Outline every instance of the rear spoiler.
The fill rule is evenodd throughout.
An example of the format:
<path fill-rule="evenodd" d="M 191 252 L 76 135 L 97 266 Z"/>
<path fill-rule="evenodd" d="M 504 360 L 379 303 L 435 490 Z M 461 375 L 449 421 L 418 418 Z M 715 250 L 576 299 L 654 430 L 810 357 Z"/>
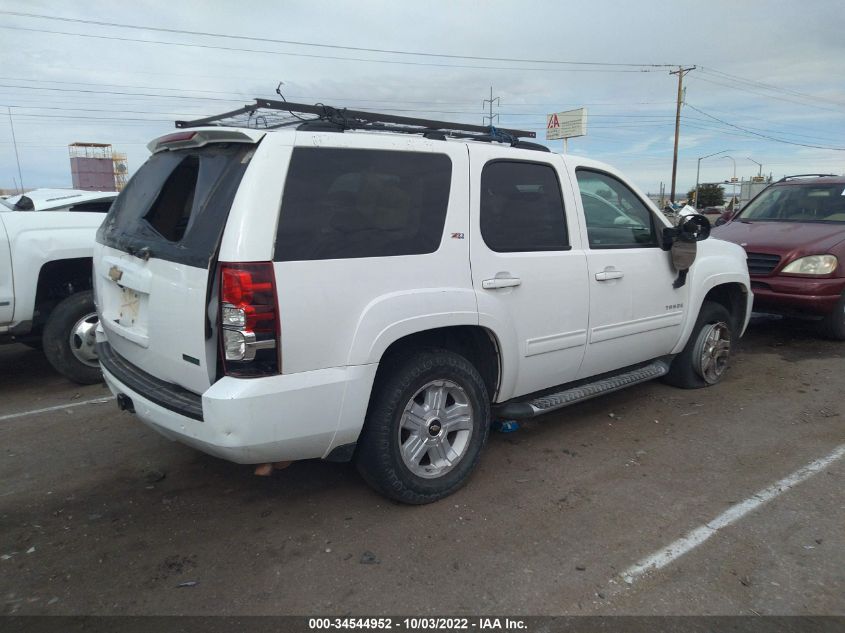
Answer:
<path fill-rule="evenodd" d="M 147 146 L 150 152 L 154 154 L 160 151 L 204 146 L 210 143 L 247 143 L 251 144 L 258 143 L 267 132 L 260 130 L 241 130 L 213 128 L 177 132 L 160 137 L 150 142 Z"/>

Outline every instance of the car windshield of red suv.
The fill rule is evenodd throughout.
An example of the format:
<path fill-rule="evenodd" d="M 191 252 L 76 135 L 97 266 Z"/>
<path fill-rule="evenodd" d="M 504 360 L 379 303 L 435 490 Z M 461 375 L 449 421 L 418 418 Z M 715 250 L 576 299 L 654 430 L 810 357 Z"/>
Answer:
<path fill-rule="evenodd" d="M 742 222 L 761 221 L 845 223 L 845 184 L 819 184 L 817 185 L 791 185 L 770 187 L 753 200 L 738 215 L 737 220 Z"/>

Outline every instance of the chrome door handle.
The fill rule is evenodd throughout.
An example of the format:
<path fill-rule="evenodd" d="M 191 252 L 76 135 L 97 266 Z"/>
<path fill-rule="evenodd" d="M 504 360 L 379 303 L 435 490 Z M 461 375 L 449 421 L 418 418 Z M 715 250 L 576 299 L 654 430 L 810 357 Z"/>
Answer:
<path fill-rule="evenodd" d="M 595 276 L 596 280 L 601 281 L 606 281 L 616 279 L 620 279 L 624 277 L 624 272 L 616 270 L 612 268 L 606 268 L 604 271 L 596 273 Z"/>
<path fill-rule="evenodd" d="M 521 285 L 521 278 L 505 278 L 507 277 L 497 278 L 482 280 L 482 289 L 498 289 L 511 287 L 515 287 Z"/>

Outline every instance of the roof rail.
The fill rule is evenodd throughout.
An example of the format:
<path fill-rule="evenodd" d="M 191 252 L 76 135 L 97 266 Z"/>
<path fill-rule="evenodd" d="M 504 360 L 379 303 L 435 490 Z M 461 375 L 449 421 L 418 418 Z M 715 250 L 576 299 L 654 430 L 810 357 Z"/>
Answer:
<path fill-rule="evenodd" d="M 176 128 L 188 128 L 211 125 L 249 127 L 262 127 L 266 129 L 295 126 L 299 129 L 307 129 L 329 131 L 362 130 L 422 134 L 429 138 L 465 138 L 491 142 L 500 142 L 532 149 L 548 149 L 543 146 L 521 141 L 520 138 L 536 138 L 536 132 L 530 131 L 434 120 L 334 107 L 321 104 L 312 105 L 256 98 L 254 104 L 248 104 L 241 108 L 220 114 L 190 121 L 175 121 Z M 310 118 L 302 118 L 300 114 L 314 115 Z M 284 113 L 291 115 L 285 118 Z"/>
<path fill-rule="evenodd" d="M 811 177 L 837 177 L 837 174 L 823 173 L 810 173 L 806 174 L 801 174 L 785 176 L 778 180 L 777 182 L 784 182 L 788 180 L 796 178 Z"/>

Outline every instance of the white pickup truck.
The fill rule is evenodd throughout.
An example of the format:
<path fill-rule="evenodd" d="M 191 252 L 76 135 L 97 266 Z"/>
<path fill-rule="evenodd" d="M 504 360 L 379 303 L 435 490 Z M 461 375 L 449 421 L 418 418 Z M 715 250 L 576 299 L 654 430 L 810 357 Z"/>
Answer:
<path fill-rule="evenodd" d="M 85 385 L 102 380 L 94 345 L 96 318 L 91 289 L 91 262 L 96 231 L 116 194 L 112 192 L 78 192 L 63 190 L 52 205 L 41 196 L 34 194 L 7 200 L 0 207 L 0 334 L 0 343 L 20 342 L 35 347 L 41 347 L 55 370 L 74 381 Z"/>

